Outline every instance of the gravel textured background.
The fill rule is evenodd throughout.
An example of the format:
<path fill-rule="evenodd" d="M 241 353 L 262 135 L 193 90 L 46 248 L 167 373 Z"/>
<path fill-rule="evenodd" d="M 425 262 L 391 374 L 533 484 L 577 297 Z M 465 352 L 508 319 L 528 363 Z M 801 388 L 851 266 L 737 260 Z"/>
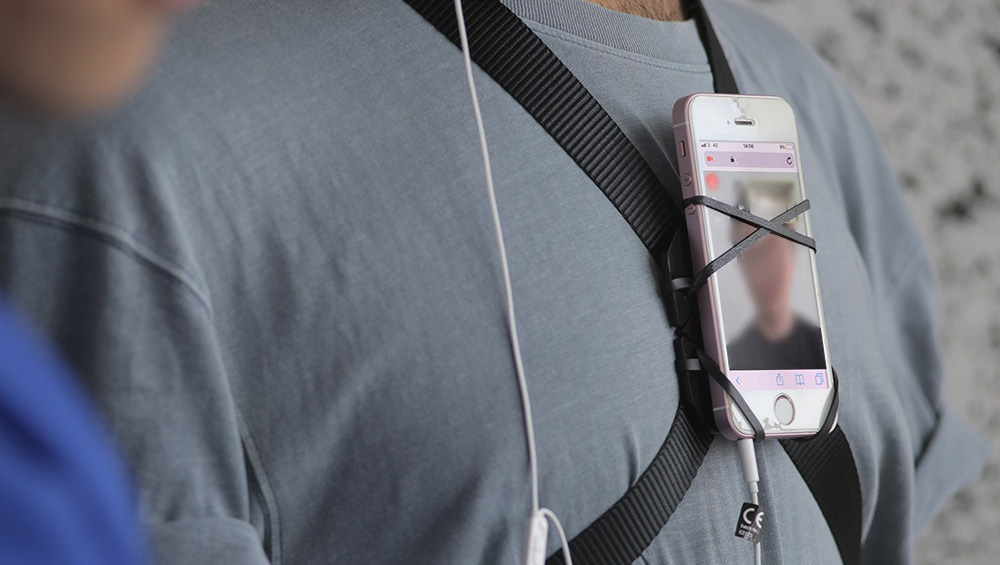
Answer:
<path fill-rule="evenodd" d="M 946 396 L 953 407 L 990 439 L 994 449 L 983 478 L 951 501 L 917 543 L 917 564 L 1000 564 L 1000 306 L 1000 140 L 1000 0 L 897 0 L 840 2 L 816 0 L 736 0 L 753 6 L 792 30 L 833 65 L 848 84 L 882 136 L 912 212 L 924 234 L 936 264 L 942 293 L 942 334 L 947 366 Z"/>

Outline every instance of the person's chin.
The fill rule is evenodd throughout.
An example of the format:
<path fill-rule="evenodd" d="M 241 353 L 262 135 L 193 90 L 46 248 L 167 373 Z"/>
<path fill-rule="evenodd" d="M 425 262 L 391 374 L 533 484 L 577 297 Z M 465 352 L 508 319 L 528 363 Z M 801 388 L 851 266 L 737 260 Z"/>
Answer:
<path fill-rule="evenodd" d="M 155 61 L 166 34 L 170 17 L 170 11 L 148 7 L 123 17 L 112 25 L 95 23 L 74 36 L 69 30 L 60 31 L 55 24 L 37 23 L 37 35 L 23 29 L 23 34 L 9 38 L 5 43 L 19 46 L 17 50 L 0 56 L 0 98 L 5 106 L 39 117 L 52 118 L 84 118 L 107 112 L 118 106 L 138 89 Z"/>

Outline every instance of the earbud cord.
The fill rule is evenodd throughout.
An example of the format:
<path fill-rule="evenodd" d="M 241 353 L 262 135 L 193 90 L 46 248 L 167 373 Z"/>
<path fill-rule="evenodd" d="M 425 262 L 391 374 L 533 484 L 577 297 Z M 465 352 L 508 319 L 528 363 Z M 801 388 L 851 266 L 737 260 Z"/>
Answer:
<path fill-rule="evenodd" d="M 465 24 L 462 0 L 454 0 L 454 4 L 469 90 L 472 101 L 479 138 L 493 222 L 500 256 L 506 296 L 508 327 L 523 410 L 528 452 L 531 494 L 532 518 L 542 516 L 552 521 L 556 528 L 560 538 L 564 559 L 567 565 L 573 565 L 567 540 L 561 524 L 555 514 L 549 509 L 540 507 L 538 489 L 537 458 L 530 400 L 522 360 L 515 318 L 512 288 L 505 245 L 495 192 L 484 126 L 472 71 L 472 64 L 468 38 Z"/>
<path fill-rule="evenodd" d="M 755 505 L 759 505 L 759 476 L 754 441 L 751 437 L 738 440 L 737 444 L 744 480 L 747 484 L 751 498 L 751 502 Z M 755 565 L 761 565 L 762 562 L 760 541 L 754 543 L 754 559 Z"/>

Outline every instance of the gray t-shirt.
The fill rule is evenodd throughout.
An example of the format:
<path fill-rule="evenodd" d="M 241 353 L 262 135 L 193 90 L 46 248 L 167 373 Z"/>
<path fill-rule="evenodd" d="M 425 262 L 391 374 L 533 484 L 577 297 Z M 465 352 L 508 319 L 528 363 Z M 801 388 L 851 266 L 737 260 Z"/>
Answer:
<path fill-rule="evenodd" d="M 505 318 L 503 288 L 473 118 L 459 51 L 403 2 L 291 0 L 280 2 L 214 2 L 182 19 L 152 80 L 126 108 L 90 124 L 33 124 L 5 113 L 0 124 L 0 284 L 66 353 L 98 399 L 136 474 L 162 564 L 519 563 L 530 502 L 524 429 Z M 946 497 L 978 474 L 985 451 L 980 439 L 943 406 L 933 270 L 873 131 L 849 95 L 818 58 L 777 26 L 747 9 L 712 0 L 707 5 L 742 90 L 786 97 L 797 114 L 831 353 L 842 382 L 841 422 L 857 461 L 863 496 L 864 562 L 909 563 L 913 539 Z M 541 503 L 556 512 L 572 537 L 610 507 L 643 472 L 664 439 L 679 402 L 670 339 L 651 256 L 608 200 L 516 101 L 476 69 L 507 243 L 539 453 Z M 656 22 L 606 10 L 581 0 L 504 0 L 530 25 L 603 104 L 663 180 L 675 175 L 670 111 L 676 98 L 713 87 L 694 22 Z M 737 511 L 747 497 L 734 444 L 716 439 L 685 500 L 637 563 L 738 563 L 751 561 L 751 545 L 733 535 Z M 837 547 L 813 498 L 781 447 L 769 441 L 759 449 L 762 500 L 769 513 L 762 547 L 768 565 L 838 563 Z"/>

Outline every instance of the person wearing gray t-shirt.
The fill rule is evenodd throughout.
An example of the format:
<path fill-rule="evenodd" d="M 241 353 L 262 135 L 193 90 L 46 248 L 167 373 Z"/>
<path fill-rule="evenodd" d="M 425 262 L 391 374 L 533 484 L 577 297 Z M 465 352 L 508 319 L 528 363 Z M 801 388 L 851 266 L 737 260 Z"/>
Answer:
<path fill-rule="evenodd" d="M 0 285 L 72 361 L 112 424 L 136 475 L 158 559 L 163 564 L 520 563 L 531 504 L 521 406 L 506 327 L 503 286 L 461 53 L 407 4 L 395 2 L 291 0 L 279 2 L 210 3 L 181 19 L 152 78 L 128 104 L 105 118 L 68 126 L 37 124 L 2 110 L 0 125 Z M 720 0 L 705 2 L 742 92 L 783 96 L 796 112 L 831 357 L 841 379 L 840 425 L 851 443 L 861 484 L 863 563 L 909 563 L 913 539 L 947 497 L 978 474 L 985 454 L 981 439 L 943 404 L 933 269 L 874 132 L 842 84 L 816 55 L 758 13 Z M 538 449 L 540 495 L 573 537 L 608 509 L 644 471 L 664 440 L 679 402 L 671 338 L 651 256 L 612 204 L 525 110 L 484 73 L 475 68 L 504 230 Z M 503 0 L 569 68 L 612 116 L 662 181 L 677 175 L 669 111 L 680 96 L 713 90 L 707 59 L 693 20 L 655 20 L 604 8 L 584 0 Z M 681 504 L 636 563 L 739 563 L 748 560 L 749 545 L 732 534 L 734 517 L 746 497 L 735 444 L 716 439 Z M 762 504 L 770 510 L 762 541 L 768 564 L 839 564 L 838 548 L 813 497 L 781 447 L 767 441 L 759 447 Z"/>

